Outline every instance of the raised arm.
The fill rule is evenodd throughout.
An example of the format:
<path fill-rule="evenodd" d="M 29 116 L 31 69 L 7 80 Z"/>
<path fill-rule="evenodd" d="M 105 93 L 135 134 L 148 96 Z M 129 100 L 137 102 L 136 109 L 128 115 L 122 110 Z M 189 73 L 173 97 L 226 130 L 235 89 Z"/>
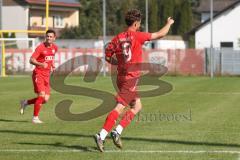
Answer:
<path fill-rule="evenodd" d="M 164 27 L 157 32 L 152 33 L 151 38 L 151 40 L 159 39 L 165 36 L 166 36 L 169 31 L 171 27 L 174 22 L 174 21 L 170 16 L 167 20 L 167 22 Z"/>

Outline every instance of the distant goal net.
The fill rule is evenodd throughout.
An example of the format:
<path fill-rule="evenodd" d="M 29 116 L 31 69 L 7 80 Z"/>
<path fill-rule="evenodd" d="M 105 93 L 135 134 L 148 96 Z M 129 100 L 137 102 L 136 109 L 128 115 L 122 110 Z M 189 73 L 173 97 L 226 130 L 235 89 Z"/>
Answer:
<path fill-rule="evenodd" d="M 1 47 L 0 54 L 0 58 L 1 74 L 2 76 L 4 71 L 6 75 L 20 75 L 29 73 L 32 71 L 33 67 L 29 62 L 30 57 L 34 51 L 36 46 L 36 40 L 33 38 L 0 38 L 0 49 Z M 3 42 L 4 40 L 4 44 L 3 46 Z"/>

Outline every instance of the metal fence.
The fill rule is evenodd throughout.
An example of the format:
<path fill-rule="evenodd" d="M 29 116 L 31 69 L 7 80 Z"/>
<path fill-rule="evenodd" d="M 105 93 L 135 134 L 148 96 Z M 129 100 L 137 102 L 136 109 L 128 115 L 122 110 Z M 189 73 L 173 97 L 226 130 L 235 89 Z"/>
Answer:
<path fill-rule="evenodd" d="M 240 75 L 240 50 L 234 50 L 231 48 L 214 48 L 213 51 L 213 60 L 211 60 L 210 53 L 210 49 L 206 49 L 205 51 L 206 57 L 205 61 L 206 63 L 206 69 L 205 67 L 206 74 L 210 74 L 211 70 L 211 61 L 213 66 L 213 71 L 214 75 L 234 75 L 232 76 Z"/>

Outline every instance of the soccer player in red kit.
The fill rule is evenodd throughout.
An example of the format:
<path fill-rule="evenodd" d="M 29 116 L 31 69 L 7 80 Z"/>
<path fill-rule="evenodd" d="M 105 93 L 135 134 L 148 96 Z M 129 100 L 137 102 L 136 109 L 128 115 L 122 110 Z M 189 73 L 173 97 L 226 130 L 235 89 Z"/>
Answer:
<path fill-rule="evenodd" d="M 37 47 L 32 55 L 30 59 L 30 64 L 35 65 L 35 69 L 33 71 L 32 78 L 34 89 L 34 91 L 37 95 L 37 97 L 32 99 L 27 100 L 23 100 L 21 101 L 20 114 L 24 114 L 24 111 L 28 105 L 34 104 L 34 110 L 32 122 L 36 124 L 44 123 L 38 118 L 39 114 L 42 104 L 46 103 L 49 100 L 50 96 L 50 81 L 49 83 L 50 77 L 50 72 L 54 70 L 55 69 L 54 60 L 55 54 L 58 50 L 57 46 L 53 43 L 55 41 L 56 35 L 55 31 L 53 30 L 47 30 L 46 33 L 45 41 L 38 46 Z"/>
<path fill-rule="evenodd" d="M 174 21 L 171 17 L 168 18 L 165 26 L 157 32 L 154 33 L 140 32 L 141 18 L 141 12 L 136 9 L 132 9 L 127 12 L 125 16 L 125 20 L 128 27 L 125 31 L 121 33 L 114 37 L 105 50 L 106 60 L 112 64 L 117 64 L 117 85 L 119 90 L 116 99 L 117 104 L 115 108 L 109 113 L 102 128 L 98 134 L 94 135 L 94 138 L 98 148 L 102 153 L 104 150 L 104 141 L 107 135 L 113 128 L 119 116 L 124 110 L 126 106 L 130 106 L 123 116 L 119 123 L 114 130 L 110 134 L 113 140 L 113 142 L 118 148 L 122 148 L 120 136 L 124 128 L 128 126 L 133 119 L 136 114 L 141 110 L 142 106 L 140 99 L 137 93 L 137 84 L 140 77 L 141 71 L 140 73 L 141 68 L 142 58 L 142 45 L 147 41 L 158 39 L 162 38 L 169 32 L 170 28 Z"/>

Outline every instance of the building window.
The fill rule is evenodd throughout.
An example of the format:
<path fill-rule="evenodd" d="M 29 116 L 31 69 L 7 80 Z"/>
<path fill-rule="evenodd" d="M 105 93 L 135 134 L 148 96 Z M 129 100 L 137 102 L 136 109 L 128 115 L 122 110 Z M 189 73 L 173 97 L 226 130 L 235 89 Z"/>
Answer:
<path fill-rule="evenodd" d="M 154 42 L 151 42 L 151 49 L 155 49 L 155 47 L 156 47 Z"/>
<path fill-rule="evenodd" d="M 233 42 L 221 42 L 220 46 L 222 47 L 220 48 L 233 48 Z"/>
<path fill-rule="evenodd" d="M 46 18 L 47 17 L 43 16 L 41 18 L 41 25 L 44 26 L 46 25 Z"/>
<path fill-rule="evenodd" d="M 54 21 L 54 27 L 63 28 L 64 26 L 64 18 L 61 16 L 58 15 L 53 17 Z"/>

